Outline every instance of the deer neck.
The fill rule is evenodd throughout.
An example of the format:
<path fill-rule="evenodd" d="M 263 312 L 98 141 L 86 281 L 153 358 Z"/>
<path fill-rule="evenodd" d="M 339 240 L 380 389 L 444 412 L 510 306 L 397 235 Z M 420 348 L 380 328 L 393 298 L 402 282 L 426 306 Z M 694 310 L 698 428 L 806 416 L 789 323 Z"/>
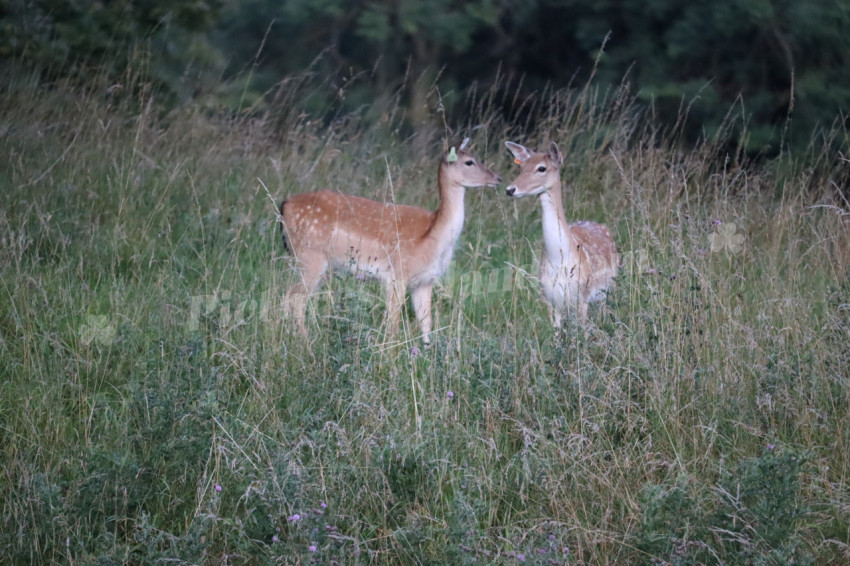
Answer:
<path fill-rule="evenodd" d="M 447 247 L 452 248 L 461 233 L 464 222 L 464 207 L 465 187 L 450 180 L 441 166 L 439 176 L 440 204 L 434 215 L 434 221 L 427 235 L 436 240 L 440 249 Z"/>
<path fill-rule="evenodd" d="M 572 258 L 571 231 L 566 219 L 562 199 L 560 180 L 547 191 L 540 194 L 540 200 L 542 211 L 542 222 L 544 241 L 545 255 L 550 262 L 557 265 L 571 263 Z"/>

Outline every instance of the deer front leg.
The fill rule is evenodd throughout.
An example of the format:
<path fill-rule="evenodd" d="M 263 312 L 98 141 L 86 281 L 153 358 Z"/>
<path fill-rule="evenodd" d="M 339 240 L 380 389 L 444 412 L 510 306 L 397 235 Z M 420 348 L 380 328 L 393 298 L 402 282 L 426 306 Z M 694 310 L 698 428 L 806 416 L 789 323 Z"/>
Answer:
<path fill-rule="evenodd" d="M 432 292 L 432 285 L 427 285 L 411 290 L 411 298 L 416 318 L 422 333 L 423 341 L 426 344 L 430 344 L 430 335 L 432 324 L 431 310 Z"/>

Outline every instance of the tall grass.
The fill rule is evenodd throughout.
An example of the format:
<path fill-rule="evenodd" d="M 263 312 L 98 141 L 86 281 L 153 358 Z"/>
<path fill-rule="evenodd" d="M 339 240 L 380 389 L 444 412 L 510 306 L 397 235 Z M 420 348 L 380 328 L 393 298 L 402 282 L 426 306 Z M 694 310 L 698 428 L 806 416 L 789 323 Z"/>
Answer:
<path fill-rule="evenodd" d="M 624 91 L 554 90 L 525 101 L 498 95 L 502 84 L 467 99 L 468 114 L 444 119 L 473 137 L 473 150 L 509 180 L 514 173 L 504 139 L 537 147 L 557 140 L 566 157 L 567 217 L 602 221 L 612 227 L 625 262 L 615 288 L 584 329 L 572 321 L 555 336 L 534 283 L 541 231 L 537 202 L 508 200 L 498 189 L 468 191 L 467 220 L 451 272 L 436 293 L 436 345 L 421 349 L 408 313 L 404 341 L 383 342 L 381 289 L 356 279 L 334 279 L 310 305 L 311 338 L 304 340 L 281 319 L 280 298 L 296 274 L 280 243 L 275 206 L 288 194 L 322 187 L 432 208 L 436 205 L 436 163 L 448 140 L 442 127 L 408 128 L 392 94 L 369 109 L 323 122 L 299 111 L 318 83 L 304 79 L 284 83 L 269 105 L 228 117 L 198 105 L 163 113 L 144 84 L 47 87 L 16 71 L 0 94 L 0 179 L 4 192 L 0 213 L 0 444 L 2 448 L 0 557 L 4 563 L 36 563 L 535 564 L 844 564 L 850 560 L 850 376 L 850 234 L 847 204 L 839 198 L 846 131 L 813 142 L 811 155 L 758 164 L 746 160 L 714 136 L 691 150 L 677 147 L 677 132 L 660 132 Z"/>

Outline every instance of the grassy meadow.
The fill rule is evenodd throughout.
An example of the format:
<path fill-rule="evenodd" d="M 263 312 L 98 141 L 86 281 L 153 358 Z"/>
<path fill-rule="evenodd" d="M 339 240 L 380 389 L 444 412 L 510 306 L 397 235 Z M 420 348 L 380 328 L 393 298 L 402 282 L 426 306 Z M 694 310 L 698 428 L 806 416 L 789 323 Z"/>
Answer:
<path fill-rule="evenodd" d="M 848 132 L 839 129 L 814 135 L 809 154 L 750 162 L 712 133 L 698 148 L 681 149 L 676 131 L 659 131 L 624 91 L 554 90 L 502 105 L 495 90 L 468 95 L 466 116 L 433 115 L 439 126 L 406 127 L 401 103 L 392 94 L 360 112 L 323 121 L 302 112 L 318 83 L 292 79 L 270 95 L 270 105 L 228 116 L 200 104 L 163 112 L 144 85 L 41 86 L 26 73 L 11 73 L 0 93 L 0 447 L 0 562 L 7 564 L 664 564 L 850 564 L 850 207 L 840 194 L 847 178 Z M 382 336 L 382 288 L 353 278 L 335 278 L 313 300 L 307 315 L 312 333 L 306 341 L 281 318 L 281 298 L 296 274 L 281 243 L 276 207 L 288 194 L 325 188 L 434 209 L 439 154 L 468 134 L 473 152 L 510 183 L 518 169 L 502 143 L 507 139 L 540 148 L 555 140 L 563 150 L 566 216 L 609 224 L 625 263 L 606 304 L 593 306 L 584 329 L 571 320 L 556 337 L 534 281 L 542 242 L 538 200 L 510 200 L 501 188 L 467 190 L 465 225 L 450 272 L 435 293 L 435 345 L 423 348 L 408 308 L 400 340 L 389 343 Z"/>

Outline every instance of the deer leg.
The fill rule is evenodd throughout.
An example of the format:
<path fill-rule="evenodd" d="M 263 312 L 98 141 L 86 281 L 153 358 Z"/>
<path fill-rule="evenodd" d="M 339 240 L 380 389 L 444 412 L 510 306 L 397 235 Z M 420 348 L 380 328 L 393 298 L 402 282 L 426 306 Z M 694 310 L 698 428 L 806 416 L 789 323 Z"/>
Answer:
<path fill-rule="evenodd" d="M 427 285 L 411 290 L 411 299 L 416 317 L 418 323 L 422 333 L 424 344 L 430 344 L 430 337 L 432 322 L 431 311 L 432 289 L 432 285 Z"/>
<path fill-rule="evenodd" d="M 557 332 L 560 331 L 562 324 L 562 315 L 559 309 L 554 305 L 549 305 L 550 319 Z"/>
<path fill-rule="evenodd" d="M 296 326 L 303 336 L 307 336 L 306 315 L 306 309 L 308 300 L 320 284 L 327 270 L 327 263 L 323 262 L 302 262 L 299 272 L 299 280 L 287 290 L 284 300 L 284 311 L 287 316 L 294 318 Z"/>
<path fill-rule="evenodd" d="M 404 286 L 390 278 L 386 283 L 386 319 L 385 323 L 387 339 L 391 339 L 395 336 L 399 323 L 404 300 Z"/>
<path fill-rule="evenodd" d="M 588 318 L 588 303 L 580 300 L 578 304 L 578 317 L 580 322 L 585 322 Z"/>

